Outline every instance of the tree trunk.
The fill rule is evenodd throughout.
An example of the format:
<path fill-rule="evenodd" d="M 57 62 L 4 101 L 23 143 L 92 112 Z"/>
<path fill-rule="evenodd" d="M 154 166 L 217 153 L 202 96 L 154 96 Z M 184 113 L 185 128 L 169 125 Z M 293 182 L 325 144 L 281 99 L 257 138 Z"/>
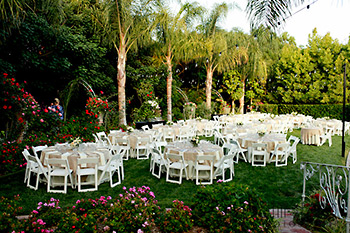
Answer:
<path fill-rule="evenodd" d="M 212 85 L 213 71 L 211 67 L 209 67 L 211 66 L 207 67 L 207 71 L 206 88 L 206 105 L 209 110 L 211 107 L 211 99 Z"/>
<path fill-rule="evenodd" d="M 172 68 L 171 57 L 171 53 L 169 50 L 168 56 L 165 58 L 167 59 L 166 63 L 168 68 L 167 85 L 167 121 L 170 122 L 172 121 L 172 79 L 173 81 L 172 74 Z"/>
<path fill-rule="evenodd" d="M 243 114 L 244 112 L 244 104 L 245 90 L 245 81 L 241 82 L 243 83 L 242 92 L 242 96 L 239 101 L 240 105 L 240 113 Z"/>
<path fill-rule="evenodd" d="M 232 109 L 231 113 L 234 114 L 235 112 L 235 100 L 232 100 L 232 105 L 231 103 Z"/>
<path fill-rule="evenodd" d="M 117 76 L 118 86 L 118 103 L 119 121 L 119 125 L 127 125 L 126 116 L 126 111 L 125 98 L 126 100 L 125 91 L 126 75 L 125 71 L 126 59 L 126 46 L 127 45 L 123 44 L 119 47 L 118 58 L 118 64 L 117 68 L 118 72 Z"/>

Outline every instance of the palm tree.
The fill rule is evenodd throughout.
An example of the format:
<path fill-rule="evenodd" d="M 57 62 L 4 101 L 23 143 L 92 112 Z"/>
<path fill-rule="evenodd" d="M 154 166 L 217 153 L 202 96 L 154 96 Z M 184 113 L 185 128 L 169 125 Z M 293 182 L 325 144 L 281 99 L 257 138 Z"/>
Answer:
<path fill-rule="evenodd" d="M 246 8 L 249 18 L 251 22 L 251 27 L 256 28 L 261 25 L 269 27 L 276 28 L 284 22 L 287 17 L 291 16 L 291 10 L 293 6 L 297 6 L 303 3 L 305 0 L 248 0 Z"/>
<path fill-rule="evenodd" d="M 167 121 L 172 121 L 172 85 L 173 77 L 172 75 L 173 61 L 181 59 L 186 60 L 188 46 L 189 42 L 187 34 L 187 30 L 191 25 L 195 18 L 203 12 L 203 8 L 199 7 L 197 3 L 189 4 L 191 3 L 184 3 L 174 17 L 173 15 L 172 15 L 169 8 L 164 6 L 163 4 L 159 5 L 158 20 L 160 22 L 156 28 L 157 36 L 157 41 L 159 46 L 158 54 L 154 57 L 157 61 L 161 61 L 166 65 L 168 69 L 167 84 Z"/>
<path fill-rule="evenodd" d="M 137 42 L 141 39 L 150 38 L 150 34 L 145 34 L 150 31 L 155 24 L 155 21 L 152 21 L 155 0 L 107 0 L 105 1 L 101 1 L 94 7 L 96 20 L 103 28 L 104 38 L 112 43 L 118 54 L 117 64 L 118 100 L 119 124 L 122 125 L 126 125 L 126 107 L 125 103 L 126 97 L 125 93 L 126 75 L 125 67 L 126 68 L 127 53 L 133 48 L 137 47 Z"/>
<path fill-rule="evenodd" d="M 211 107 L 211 101 L 212 85 L 213 75 L 215 71 L 222 72 L 231 69 L 236 65 L 241 63 L 246 55 L 246 50 L 237 50 L 235 44 L 230 43 L 230 34 L 223 30 L 217 28 L 217 24 L 227 13 L 230 6 L 225 3 L 219 4 L 221 5 L 216 4 L 211 12 L 209 17 L 205 19 L 200 28 L 200 33 L 195 41 L 197 41 L 197 45 L 193 52 L 200 54 L 202 60 L 206 69 L 207 76 L 206 79 L 206 106 L 209 110 Z"/>

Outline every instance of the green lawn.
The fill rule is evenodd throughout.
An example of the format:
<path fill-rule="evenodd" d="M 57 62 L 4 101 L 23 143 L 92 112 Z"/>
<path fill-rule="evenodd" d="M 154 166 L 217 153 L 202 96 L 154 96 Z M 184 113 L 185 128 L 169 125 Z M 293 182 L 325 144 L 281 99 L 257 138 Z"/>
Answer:
<path fill-rule="evenodd" d="M 97 198 L 101 196 L 110 196 L 114 197 L 120 193 L 123 186 L 130 187 L 134 186 L 139 187 L 144 185 L 150 187 L 162 207 L 169 207 L 175 198 L 183 201 L 191 207 L 192 197 L 199 187 L 195 185 L 195 181 L 190 181 L 184 180 L 182 185 L 167 183 L 165 181 L 165 176 L 163 175 L 160 180 L 151 175 L 149 171 L 149 160 L 142 160 L 130 159 L 124 162 L 125 174 L 125 179 L 122 184 L 114 188 L 109 188 L 109 183 L 105 183 L 99 186 L 99 190 L 95 192 L 78 193 L 77 190 L 68 189 L 68 194 L 55 194 L 46 192 L 46 185 L 41 184 L 37 191 L 31 190 L 23 183 L 24 171 L 8 176 L 0 177 L 0 196 L 10 197 L 19 193 L 23 200 L 23 206 L 26 213 L 36 208 L 38 202 L 43 202 L 48 200 L 52 197 L 59 199 L 61 207 L 68 206 L 72 206 L 79 199 Z M 301 199 L 303 177 L 300 168 L 300 162 L 305 161 L 330 164 L 345 165 L 345 158 L 341 157 L 341 136 L 333 136 L 333 143 L 332 147 L 328 147 L 328 142 L 324 145 L 319 147 L 315 146 L 299 144 L 297 148 L 298 158 L 297 163 L 293 164 L 290 157 L 287 167 L 275 167 L 274 164 L 269 164 L 265 167 L 253 167 L 249 164 L 241 161 L 235 165 L 235 179 L 231 182 L 246 184 L 257 190 L 268 203 L 270 208 L 293 208 Z M 313 191 L 312 182 L 315 186 L 318 181 L 308 182 L 307 190 Z M 300 130 L 294 130 L 291 134 L 300 137 Z M 346 135 L 346 145 L 350 146 L 350 136 Z"/>

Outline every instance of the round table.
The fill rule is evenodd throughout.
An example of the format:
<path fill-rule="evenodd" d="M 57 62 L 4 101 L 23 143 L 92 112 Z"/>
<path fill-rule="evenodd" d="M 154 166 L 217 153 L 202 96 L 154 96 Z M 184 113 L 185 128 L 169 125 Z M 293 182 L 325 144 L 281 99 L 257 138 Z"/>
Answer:
<path fill-rule="evenodd" d="M 186 164 L 188 164 L 188 172 L 187 172 L 190 179 L 196 178 L 195 177 L 193 173 L 193 167 L 194 167 L 197 155 L 210 155 L 215 156 L 215 161 L 219 161 L 223 155 L 223 150 L 220 146 L 212 144 L 213 143 L 208 142 L 204 142 L 200 143 L 197 147 L 193 146 L 191 142 L 185 141 L 187 142 L 179 142 L 169 143 L 165 148 L 165 156 L 164 156 L 166 159 L 166 153 L 182 154 L 184 158 Z M 209 173 L 208 176 L 209 178 Z"/>
<path fill-rule="evenodd" d="M 241 136 L 238 138 L 238 142 L 239 142 L 242 148 L 247 148 L 248 150 L 248 160 L 251 161 L 250 149 L 253 143 L 266 143 L 267 145 L 267 152 L 270 153 L 274 150 L 277 144 L 286 142 L 286 135 L 284 134 L 265 134 L 264 136 L 260 136 L 256 133 L 252 134 L 249 134 Z"/>
<path fill-rule="evenodd" d="M 311 127 L 309 128 L 301 128 L 301 140 L 302 144 L 315 145 L 319 146 L 320 144 L 320 136 L 323 135 L 323 128 L 317 127 Z"/>

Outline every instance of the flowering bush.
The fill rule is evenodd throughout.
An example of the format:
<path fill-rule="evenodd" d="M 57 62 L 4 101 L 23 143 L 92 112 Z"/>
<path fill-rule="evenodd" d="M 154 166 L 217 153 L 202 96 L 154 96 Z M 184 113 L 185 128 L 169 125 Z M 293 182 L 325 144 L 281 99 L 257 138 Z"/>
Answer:
<path fill-rule="evenodd" d="M 157 204 L 154 194 L 149 187 L 142 186 L 144 187 L 135 188 L 135 187 L 127 189 L 124 187 L 123 189 L 126 193 L 118 195 L 120 196 L 113 200 L 108 212 L 105 216 L 105 219 L 103 223 L 104 226 L 108 227 L 109 230 L 119 232 L 149 232 L 155 224 L 154 220 L 158 215 L 160 208 Z"/>
<path fill-rule="evenodd" d="M 183 202 L 178 200 L 174 200 L 172 206 L 172 208 L 167 210 L 161 214 L 161 216 L 158 221 L 159 221 L 159 229 L 163 232 L 187 232 L 193 227 L 193 223 L 191 209 L 187 206 L 185 206 Z"/>
<path fill-rule="evenodd" d="M 96 118 L 98 118 L 99 113 L 102 112 L 107 111 L 108 109 L 108 100 L 105 100 L 101 97 L 89 97 L 87 101 L 86 108 L 86 114 L 89 115 L 93 116 Z"/>
<path fill-rule="evenodd" d="M 255 191 L 247 186 L 229 183 L 218 183 L 213 185 L 202 187 L 194 196 L 193 213 L 194 219 L 199 225 L 207 228 L 213 232 L 277 232 L 277 223 L 269 212 L 267 205 Z"/>
<path fill-rule="evenodd" d="M 4 197 L 0 197 L 0 232 L 11 232 L 11 230 L 18 228 L 22 228 L 18 225 L 20 225 L 19 221 L 16 217 L 17 215 L 22 214 L 22 207 L 19 206 L 21 199 L 19 195 L 15 195 L 13 199 L 9 199 Z"/>
<path fill-rule="evenodd" d="M 294 211 L 294 221 L 310 230 L 314 231 L 318 231 L 330 223 L 335 220 L 335 216 L 332 213 L 332 209 L 328 203 L 326 207 L 327 208 L 323 209 L 322 208 L 319 202 L 320 196 L 320 192 L 315 192 L 306 199 L 304 203 L 299 203 Z"/>
<path fill-rule="evenodd" d="M 140 121 L 145 121 L 161 117 L 161 110 L 159 106 L 158 100 L 159 99 L 155 96 L 153 91 L 150 91 L 145 93 L 139 94 L 141 95 L 142 103 L 140 107 L 141 108 L 134 109 L 132 116 L 135 122 Z"/>

